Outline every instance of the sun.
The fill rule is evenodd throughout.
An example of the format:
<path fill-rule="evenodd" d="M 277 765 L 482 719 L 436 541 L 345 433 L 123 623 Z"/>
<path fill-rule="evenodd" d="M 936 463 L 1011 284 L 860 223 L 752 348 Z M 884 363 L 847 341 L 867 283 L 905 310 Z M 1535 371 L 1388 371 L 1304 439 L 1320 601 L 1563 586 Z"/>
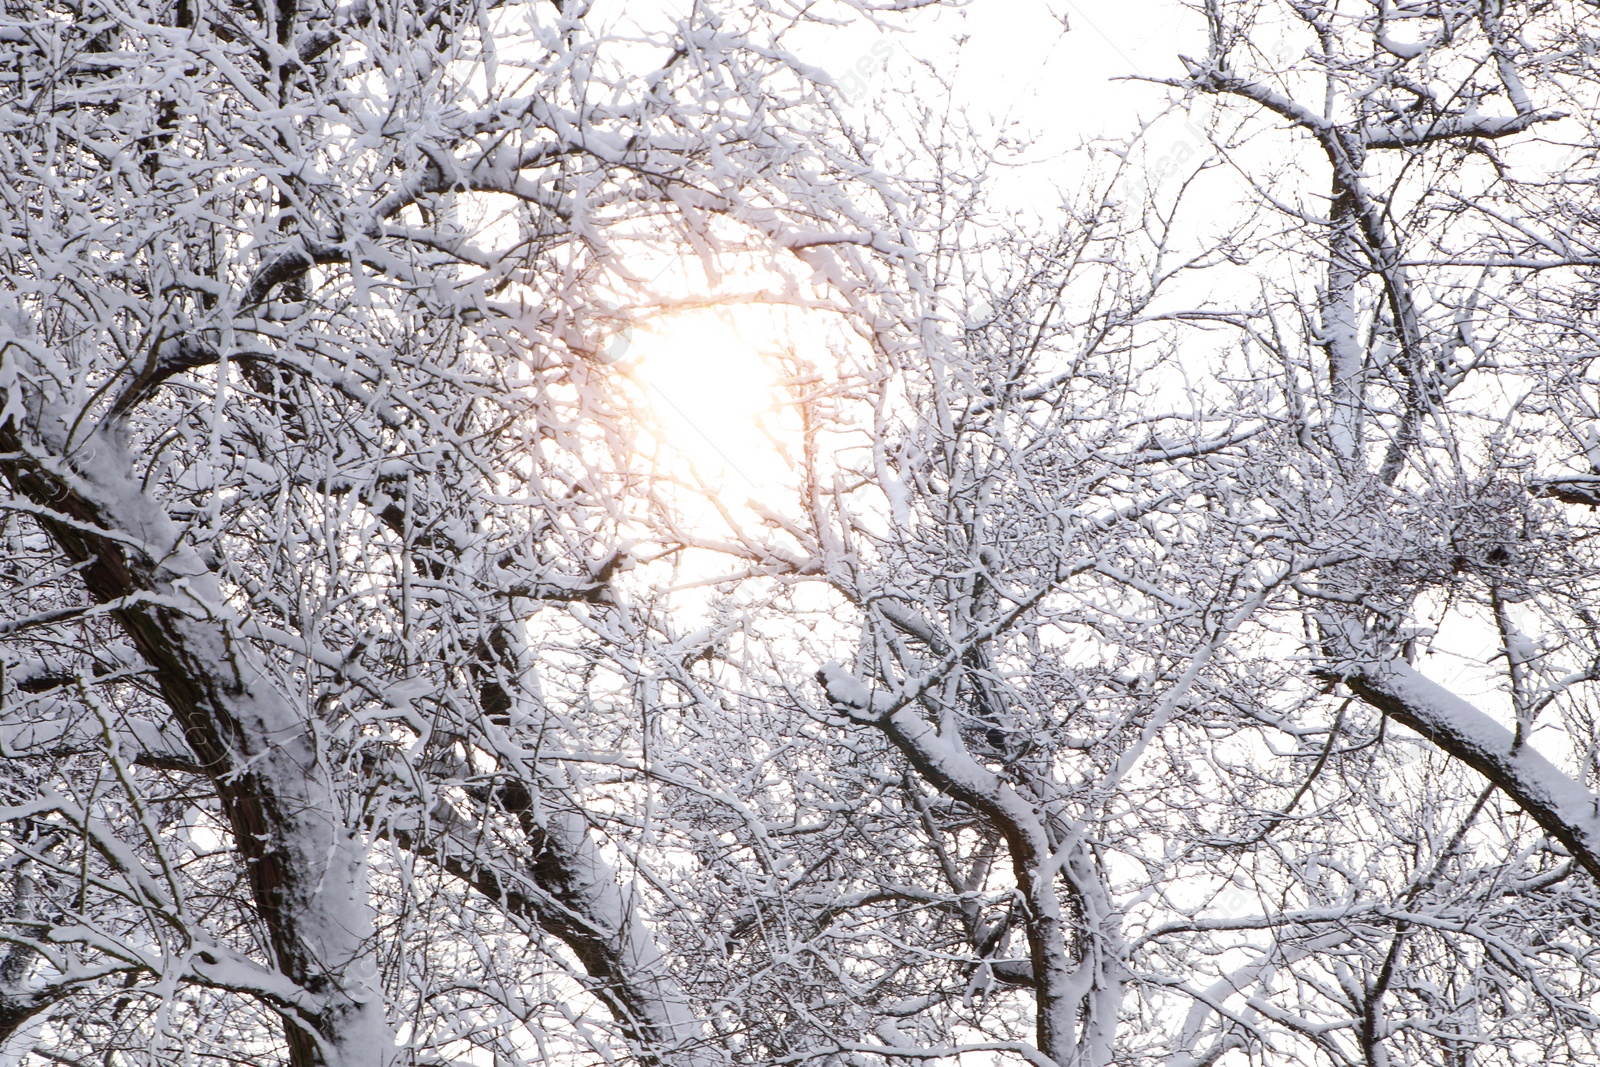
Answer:
<path fill-rule="evenodd" d="M 798 427 L 775 354 L 783 340 L 775 317 L 755 308 L 723 307 L 671 312 L 631 330 L 625 359 L 631 377 L 641 386 L 653 417 L 644 442 L 665 472 L 712 495 L 724 505 L 739 506 L 749 501 L 769 501 L 793 480 L 789 444 Z"/>

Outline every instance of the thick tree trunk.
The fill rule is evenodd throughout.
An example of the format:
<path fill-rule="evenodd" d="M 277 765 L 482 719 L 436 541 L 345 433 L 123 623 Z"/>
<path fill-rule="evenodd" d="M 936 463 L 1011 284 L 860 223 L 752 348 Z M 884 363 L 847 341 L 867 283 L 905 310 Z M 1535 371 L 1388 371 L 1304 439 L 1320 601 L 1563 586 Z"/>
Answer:
<path fill-rule="evenodd" d="M 286 1035 L 294 1067 L 386 1067 L 394 1061 L 394 1045 L 378 983 L 363 841 L 344 822 L 335 773 L 318 749 L 315 720 L 277 691 L 230 625 L 230 614 L 214 577 L 163 512 L 136 490 L 132 463 L 119 443 L 102 431 L 72 450 L 77 463 L 12 422 L 0 426 L 4 476 L 14 491 L 32 504 L 39 522 L 65 555 L 80 565 L 86 589 L 95 602 L 115 606 L 113 614 L 147 663 L 197 759 L 213 784 L 248 876 L 254 906 L 265 928 L 278 970 L 315 997 L 316 1016 L 287 1018 Z"/>

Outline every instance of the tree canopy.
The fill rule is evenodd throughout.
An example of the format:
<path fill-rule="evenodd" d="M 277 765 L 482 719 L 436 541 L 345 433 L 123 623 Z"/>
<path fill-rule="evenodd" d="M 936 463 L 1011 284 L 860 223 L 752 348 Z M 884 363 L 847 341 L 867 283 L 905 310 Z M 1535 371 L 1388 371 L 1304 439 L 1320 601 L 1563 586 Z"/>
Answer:
<path fill-rule="evenodd" d="M 1164 111 L 1135 128 L 1042 157 L 953 98 L 939 62 L 868 94 L 802 59 L 805 33 L 851 25 L 914 42 L 943 31 L 936 0 L 646 4 L 481 0 L 3 0 L 0 49 L 0 1065 L 837 1067 L 1314 1064 L 1385 1067 L 1592 1063 L 1600 1052 L 1600 321 L 1600 16 L 1591 0 L 1171 0 L 1191 45 L 1161 72 L 1126 71 Z M 769 335 L 774 476 L 744 497 L 689 460 L 628 351 L 639 331 L 693 331 L 706 314 Z M 1067 193 L 1018 212 L 1002 179 L 1026 168 Z"/>

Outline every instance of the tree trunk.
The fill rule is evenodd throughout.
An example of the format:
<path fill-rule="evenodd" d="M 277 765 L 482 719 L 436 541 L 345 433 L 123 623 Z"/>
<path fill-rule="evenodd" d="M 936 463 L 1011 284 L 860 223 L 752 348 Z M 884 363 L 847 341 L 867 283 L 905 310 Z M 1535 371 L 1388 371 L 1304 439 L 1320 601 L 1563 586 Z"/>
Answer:
<path fill-rule="evenodd" d="M 389 1067 L 396 1053 L 380 990 L 366 881 L 365 843 L 345 824 L 335 771 L 319 749 L 316 720 L 277 690 L 231 626 L 233 619 L 215 579 L 164 513 L 137 491 L 126 449 L 102 428 L 67 457 L 13 420 L 0 426 L 4 476 L 15 492 L 33 504 L 40 523 L 66 557 L 80 564 L 85 587 L 94 601 L 106 604 L 149 666 L 191 749 L 213 784 L 249 877 L 252 898 L 280 971 L 311 994 L 320 1006 L 315 1016 L 284 1018 L 292 1067 Z"/>

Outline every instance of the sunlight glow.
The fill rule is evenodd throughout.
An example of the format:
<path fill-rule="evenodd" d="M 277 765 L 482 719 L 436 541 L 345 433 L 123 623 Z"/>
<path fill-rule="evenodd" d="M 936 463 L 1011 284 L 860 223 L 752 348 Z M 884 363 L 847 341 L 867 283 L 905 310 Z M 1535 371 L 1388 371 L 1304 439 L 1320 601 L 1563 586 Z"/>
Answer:
<path fill-rule="evenodd" d="M 758 308 L 704 308 L 677 312 L 631 332 L 624 362 L 645 393 L 655 420 L 640 446 L 654 451 L 660 470 L 717 498 L 724 506 L 737 507 L 749 500 L 772 502 L 792 480 L 792 451 L 798 440 L 798 420 L 781 385 L 782 374 L 775 358 L 783 343 L 776 317 Z"/>

